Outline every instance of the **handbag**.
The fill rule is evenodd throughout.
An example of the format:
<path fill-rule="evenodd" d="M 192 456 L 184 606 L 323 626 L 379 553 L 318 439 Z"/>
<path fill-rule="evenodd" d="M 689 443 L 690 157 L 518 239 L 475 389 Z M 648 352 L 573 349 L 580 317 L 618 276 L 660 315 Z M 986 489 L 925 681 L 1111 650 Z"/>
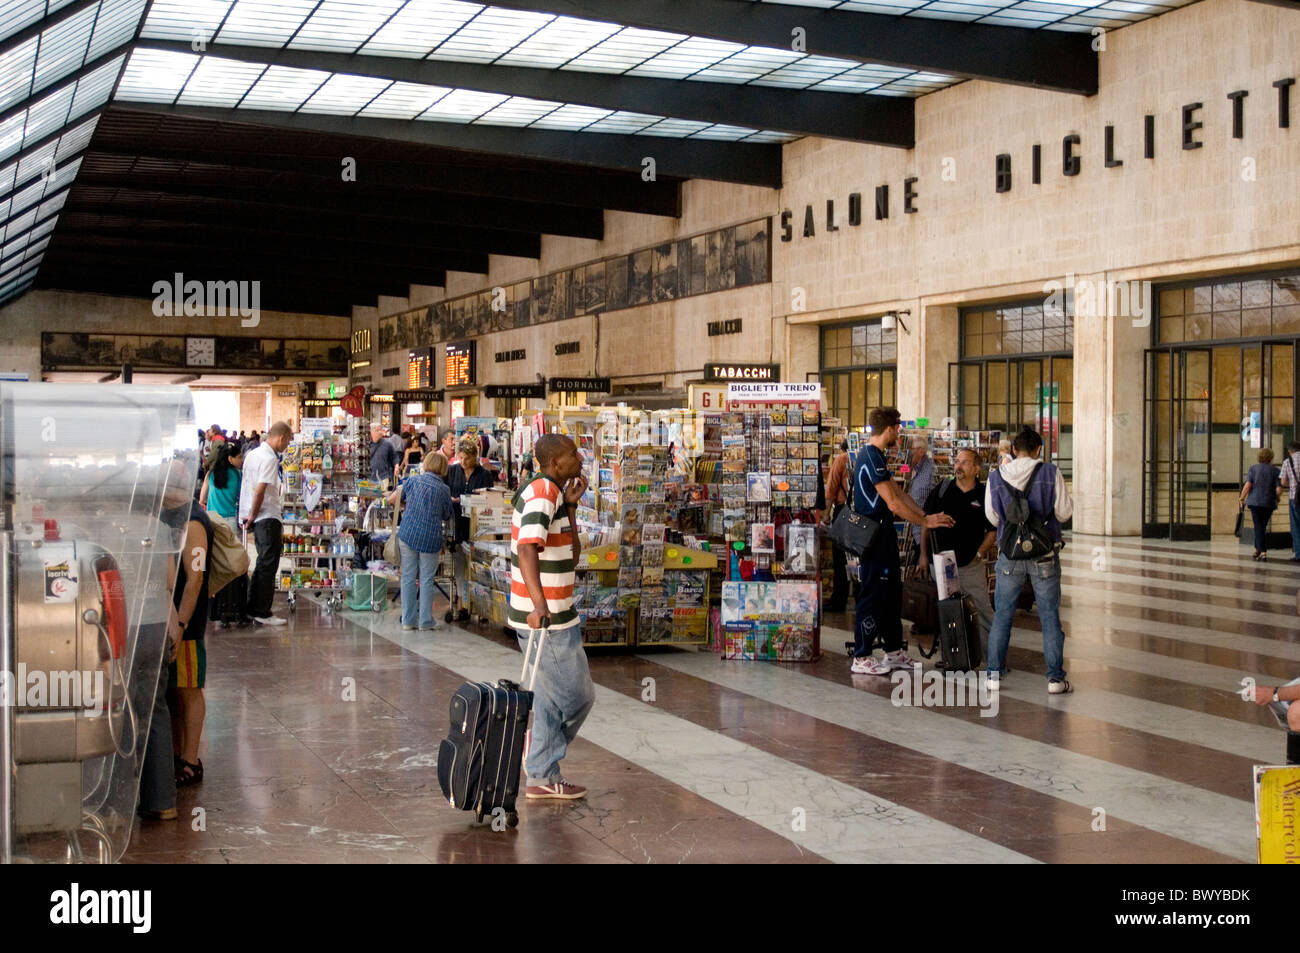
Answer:
<path fill-rule="evenodd" d="M 872 547 L 881 529 L 880 521 L 857 513 L 853 506 L 852 480 L 850 484 L 847 502 L 831 524 L 828 535 L 832 542 L 848 553 L 860 557 Z"/>
<path fill-rule="evenodd" d="M 398 537 L 398 529 L 403 504 L 404 496 L 399 485 L 397 501 L 395 505 L 392 530 L 388 539 L 385 543 L 383 549 L 383 556 L 386 561 L 396 566 L 400 566 L 401 555 Z"/>
<path fill-rule="evenodd" d="M 211 520 L 212 532 L 212 542 L 207 559 L 209 596 L 214 596 L 235 580 L 246 575 L 250 565 L 250 557 L 244 545 L 224 519 L 219 517 Z"/>

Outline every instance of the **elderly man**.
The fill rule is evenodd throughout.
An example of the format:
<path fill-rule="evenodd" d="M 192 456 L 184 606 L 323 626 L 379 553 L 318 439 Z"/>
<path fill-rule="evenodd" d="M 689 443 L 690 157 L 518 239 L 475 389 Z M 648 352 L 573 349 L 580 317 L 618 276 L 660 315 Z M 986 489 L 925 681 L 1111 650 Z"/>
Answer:
<path fill-rule="evenodd" d="M 383 425 L 372 424 L 370 428 L 370 478 L 378 482 L 391 481 L 393 477 L 396 464 L 401 457 L 394 447 L 390 439 L 386 438 Z"/>
<path fill-rule="evenodd" d="M 922 509 L 935 484 L 935 471 L 934 462 L 928 451 L 928 443 L 925 437 L 918 434 L 910 437 L 910 454 L 909 458 L 910 474 L 909 495 L 918 508 Z M 912 528 L 914 542 L 920 547 L 922 527 L 914 524 Z"/>

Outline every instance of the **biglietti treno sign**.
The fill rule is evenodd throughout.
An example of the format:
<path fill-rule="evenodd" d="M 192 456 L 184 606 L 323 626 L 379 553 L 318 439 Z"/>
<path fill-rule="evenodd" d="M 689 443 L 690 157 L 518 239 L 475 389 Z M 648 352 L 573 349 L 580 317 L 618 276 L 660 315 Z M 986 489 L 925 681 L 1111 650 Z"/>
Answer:
<path fill-rule="evenodd" d="M 1144 114 L 1139 130 L 1135 123 L 1120 127 L 1108 121 L 1101 134 L 1099 158 L 1105 168 L 1123 167 L 1126 154 L 1135 158 L 1140 145 L 1142 159 L 1155 160 L 1157 149 L 1157 114 Z M 844 227 L 860 227 L 864 220 L 863 193 L 852 191 L 840 205 L 835 198 L 825 199 L 824 214 L 812 204 L 806 204 L 801 217 L 801 236 L 815 238 L 819 229 L 830 234 Z M 1184 103 L 1176 113 L 1178 127 L 1175 141 L 1182 151 L 1193 151 L 1204 147 L 1203 135 L 1216 133 L 1204 127 L 1204 101 Z M 1088 144 L 1080 133 L 1066 133 L 1059 142 L 1060 175 L 1077 177 L 1083 168 Z M 1245 103 L 1252 90 L 1238 89 L 1225 93 L 1230 105 L 1230 120 L 1218 134 L 1241 140 L 1246 138 Z M 1291 127 L 1291 89 L 1297 77 L 1283 77 L 1270 83 L 1276 99 L 1276 127 Z M 996 153 L 992 168 L 995 193 L 1011 192 L 1015 183 L 1015 160 L 1011 152 Z M 919 212 L 918 175 L 902 179 L 901 210 L 904 215 Z M 889 183 L 875 186 L 873 216 L 875 221 L 889 220 L 892 208 Z M 1044 170 L 1043 144 L 1033 144 L 1028 157 L 1030 183 L 1041 184 Z M 792 242 L 797 224 L 794 209 L 784 209 L 779 216 L 780 241 Z M 941 181 L 956 181 L 955 160 L 945 160 L 940 172 Z M 1255 160 L 1245 157 L 1240 174 L 1249 181 L 1255 180 Z M 1256 92 L 1270 94 L 1268 88 Z"/>

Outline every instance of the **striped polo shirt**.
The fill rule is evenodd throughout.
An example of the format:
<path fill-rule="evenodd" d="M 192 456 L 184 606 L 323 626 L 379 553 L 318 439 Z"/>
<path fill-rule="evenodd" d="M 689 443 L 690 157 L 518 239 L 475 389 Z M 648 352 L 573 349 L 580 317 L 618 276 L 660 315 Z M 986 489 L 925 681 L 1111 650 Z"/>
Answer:
<path fill-rule="evenodd" d="M 552 629 L 564 629 L 578 624 L 580 620 L 573 603 L 575 575 L 572 529 L 560 485 L 548 476 L 542 475 L 533 479 L 516 494 L 513 503 L 511 550 L 511 590 L 509 610 L 509 625 L 526 632 L 529 628 L 526 616 L 535 609 L 521 572 L 518 553 L 520 544 L 537 544 L 540 576 Z"/>

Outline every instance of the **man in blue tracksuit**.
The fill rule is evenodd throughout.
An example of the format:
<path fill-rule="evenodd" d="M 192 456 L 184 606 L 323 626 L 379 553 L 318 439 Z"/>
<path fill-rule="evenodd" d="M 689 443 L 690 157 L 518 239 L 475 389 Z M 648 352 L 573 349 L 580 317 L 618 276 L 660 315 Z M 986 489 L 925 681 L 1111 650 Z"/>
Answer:
<path fill-rule="evenodd" d="M 1027 577 L 1031 582 L 1041 623 L 1049 694 L 1060 694 L 1072 691 L 1063 666 L 1063 631 L 1060 624 L 1061 574 L 1059 551 L 1063 544 L 1060 525 L 1072 515 L 1072 503 L 1059 468 L 1052 464 L 1039 462 L 1043 438 L 1036 432 L 1026 427 L 1013 441 L 1014 459 L 991 473 L 986 489 L 985 514 L 1002 538 L 1004 517 L 1008 503 L 1012 500 L 1011 486 L 1026 494 L 1030 510 L 1041 519 L 1056 546 L 1050 554 L 1039 559 L 1009 559 L 1000 552 L 996 565 L 995 614 L 989 635 L 986 681 L 989 690 L 997 690 L 1006 671 L 1005 659 L 1018 598 Z"/>
<path fill-rule="evenodd" d="M 928 516 L 894 481 L 888 469 L 885 452 L 897 443 L 901 416 L 896 408 L 873 408 L 868 417 L 871 436 L 854 463 L 853 505 L 855 512 L 883 524 L 871 547 L 860 556 L 860 584 L 855 613 L 855 650 L 851 668 L 853 674 L 885 676 L 897 669 L 909 670 L 918 664 L 902 649 L 901 600 L 902 578 L 894 521 L 896 517 L 929 529 L 948 528 L 954 525 L 953 517 L 943 513 Z M 881 636 L 886 654 L 883 660 L 874 657 L 871 648 L 877 633 Z"/>

